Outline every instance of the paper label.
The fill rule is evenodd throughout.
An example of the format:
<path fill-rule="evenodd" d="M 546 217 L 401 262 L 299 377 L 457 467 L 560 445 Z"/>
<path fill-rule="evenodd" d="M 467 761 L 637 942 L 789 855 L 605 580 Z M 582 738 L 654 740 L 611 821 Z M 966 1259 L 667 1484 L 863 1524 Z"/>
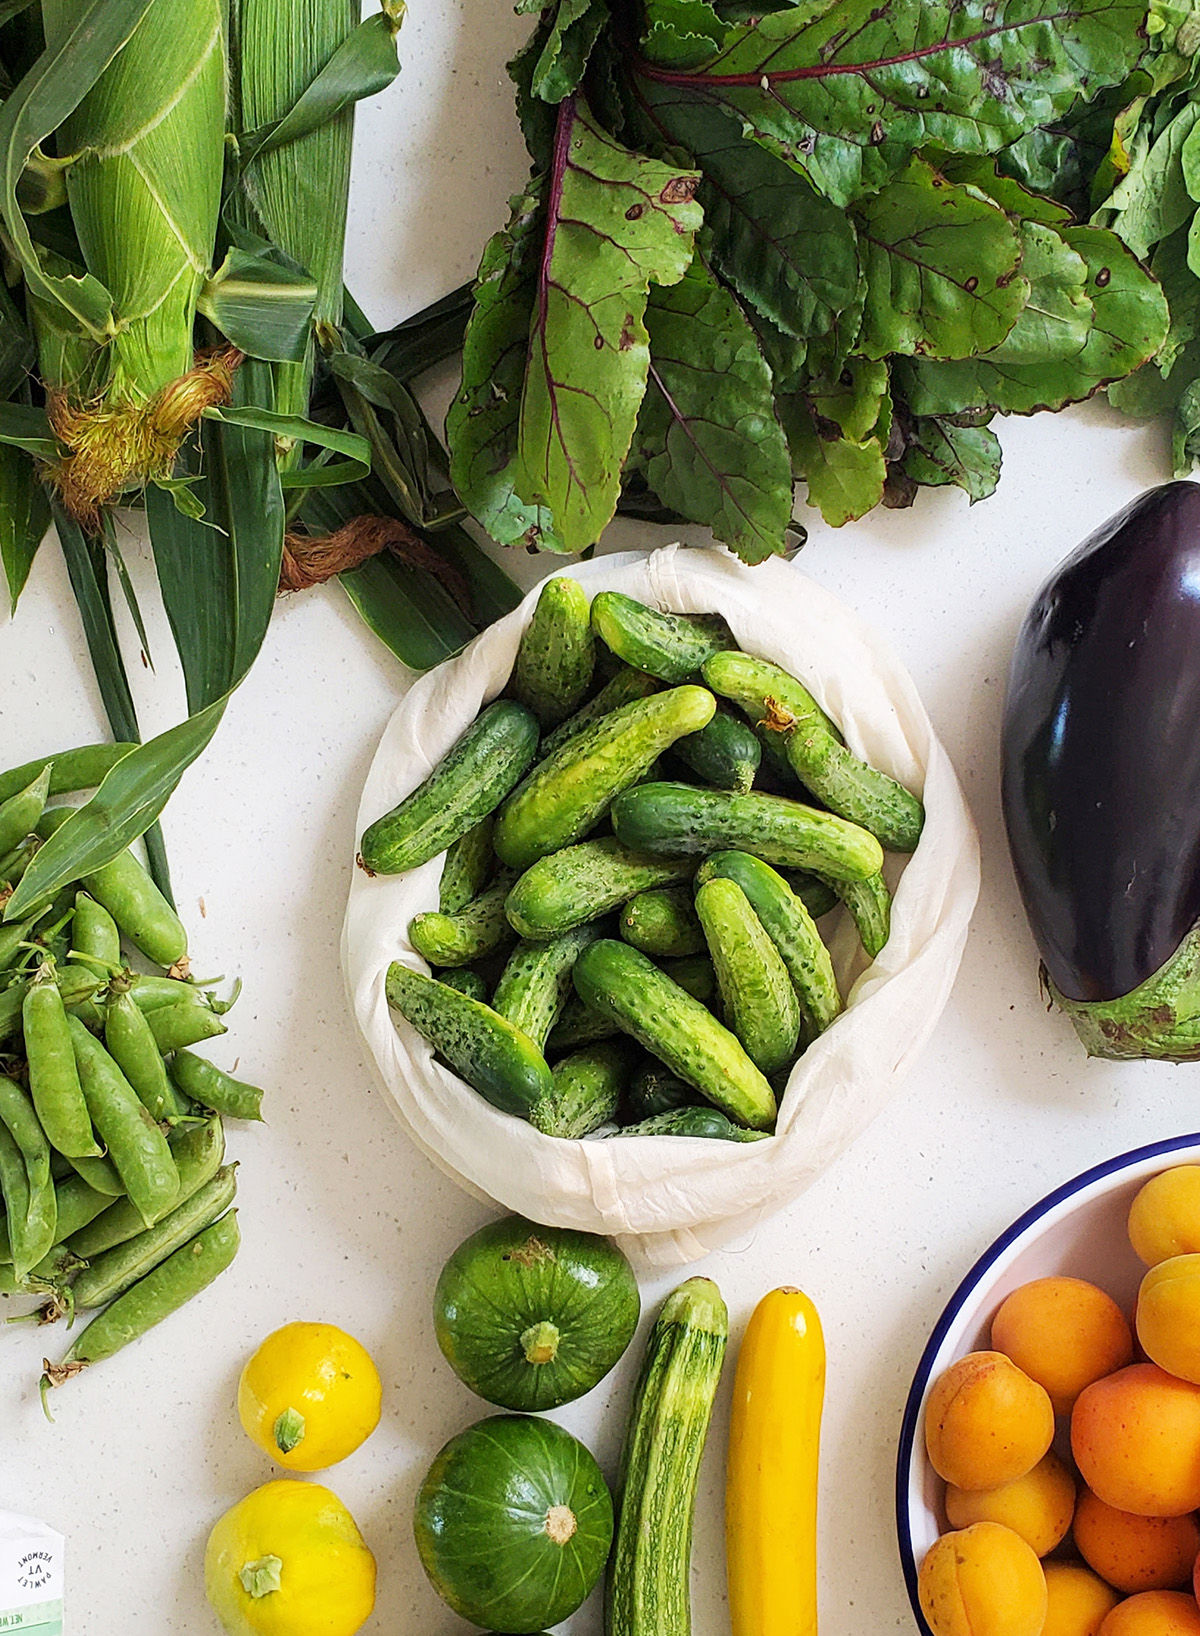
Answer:
<path fill-rule="evenodd" d="M 65 1572 L 65 1542 L 62 1536 L 41 1522 L 0 1511 L 0 1632 L 21 1630 L 31 1636 L 61 1636 L 63 1629 L 63 1607 Z"/>

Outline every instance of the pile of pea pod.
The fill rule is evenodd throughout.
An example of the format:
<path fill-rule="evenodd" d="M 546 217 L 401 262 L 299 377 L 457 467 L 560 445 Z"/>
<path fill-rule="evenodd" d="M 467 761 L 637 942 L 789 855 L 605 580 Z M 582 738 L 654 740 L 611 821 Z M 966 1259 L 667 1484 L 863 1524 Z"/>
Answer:
<path fill-rule="evenodd" d="M 231 1005 L 189 978 L 187 933 L 175 910 L 133 853 L 128 851 L 0 929 L 0 1293 L 39 1297 L 43 1323 L 83 1309 L 97 1311 L 58 1363 L 46 1363 L 42 1391 L 123 1348 L 202 1290 L 231 1263 L 238 1247 L 235 1164 L 226 1163 L 223 1118 L 260 1119 L 261 1094 L 190 1049 L 227 1031 L 222 1015 Z M 73 752 L 56 763 L 35 764 L 0 777 L 0 908 L 7 901 L 38 849 L 73 809 L 47 804 L 51 795 L 80 787 L 81 767 L 64 764 L 87 753 Z"/>

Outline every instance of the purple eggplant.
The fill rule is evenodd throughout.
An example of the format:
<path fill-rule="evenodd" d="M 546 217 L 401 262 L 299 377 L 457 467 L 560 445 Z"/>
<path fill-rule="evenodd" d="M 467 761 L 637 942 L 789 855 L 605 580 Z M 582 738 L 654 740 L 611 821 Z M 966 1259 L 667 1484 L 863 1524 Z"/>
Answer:
<path fill-rule="evenodd" d="M 1150 490 L 1103 526 L 1062 563 L 1038 593 L 1020 631 L 1012 661 L 1002 734 L 1003 806 L 1014 867 L 1050 991 L 1093 1056 L 1191 1060 L 1200 1057 L 1200 483 L 1175 482 Z"/>

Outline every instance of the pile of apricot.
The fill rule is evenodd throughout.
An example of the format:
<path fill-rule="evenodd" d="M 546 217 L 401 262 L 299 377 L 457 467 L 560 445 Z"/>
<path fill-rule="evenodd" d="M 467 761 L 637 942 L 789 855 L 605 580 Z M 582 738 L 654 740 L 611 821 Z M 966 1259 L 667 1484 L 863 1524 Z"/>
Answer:
<path fill-rule="evenodd" d="M 989 1349 L 958 1358 L 936 1381 L 927 1400 L 924 1431 L 929 1462 L 946 1483 L 944 1509 L 948 1526 L 918 1570 L 919 1603 L 934 1636 L 1200 1636 L 1200 1299 L 1200 1165 L 1165 1170 L 1142 1187 L 1131 1207 L 1127 1225 L 1133 1249 L 1146 1266 L 1132 1326 L 1111 1296 L 1092 1283 L 1066 1276 L 1041 1278 L 1012 1291 L 993 1316 Z"/>

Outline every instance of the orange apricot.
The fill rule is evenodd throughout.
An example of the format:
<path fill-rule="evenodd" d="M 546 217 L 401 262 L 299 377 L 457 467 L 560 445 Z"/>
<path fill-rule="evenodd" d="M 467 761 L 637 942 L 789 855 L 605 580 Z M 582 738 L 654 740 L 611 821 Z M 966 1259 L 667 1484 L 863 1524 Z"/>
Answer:
<path fill-rule="evenodd" d="M 1128 1593 L 1157 1589 L 1178 1589 L 1190 1584 L 1200 1544 L 1200 1529 L 1191 1513 L 1173 1517 L 1151 1517 L 1115 1510 L 1085 1488 L 1078 1497 L 1073 1529 L 1075 1545 L 1084 1559 L 1109 1585 Z"/>
<path fill-rule="evenodd" d="M 1043 1563 L 1047 1592 L 1047 1613 L 1042 1636 L 1096 1636 L 1105 1617 L 1120 1599 L 1117 1593 L 1091 1570 L 1079 1564 L 1066 1562 Z"/>
<path fill-rule="evenodd" d="M 1192 1253 L 1171 1257 L 1152 1266 L 1143 1277 L 1139 1292 L 1135 1319 L 1138 1338 L 1148 1357 L 1169 1373 L 1192 1383 L 1200 1383 L 1200 1254 Z"/>
<path fill-rule="evenodd" d="M 1200 1165 L 1182 1165 L 1162 1172 L 1145 1183 L 1134 1199 L 1128 1215 L 1128 1234 L 1135 1253 L 1148 1267 L 1176 1255 L 1200 1252 Z"/>
<path fill-rule="evenodd" d="M 941 1375 L 929 1394 L 925 1418 L 925 1439 L 928 1456 L 935 1472 L 961 1489 L 993 1488 L 1025 1475 L 1049 1449 L 1054 1433 L 1054 1414 L 1047 1394 L 1006 1356 L 996 1351 L 979 1351 L 960 1358 Z"/>
<path fill-rule="evenodd" d="M 1151 1517 L 1177 1516 L 1200 1507 L 1200 1387 L 1174 1378 L 1152 1362 L 1129 1366 L 1087 1387 L 1079 1396 L 1071 1417 L 1071 1446 L 1075 1461 L 1087 1486 L 1113 1509 Z"/>
<path fill-rule="evenodd" d="M 1032 1549 L 1011 1529 L 986 1521 L 941 1536 L 926 1555 L 918 1573 L 918 1592 L 921 1609 L 934 1636 L 1041 1636 L 1047 1609 L 1046 1583 L 1041 1564 Z"/>
<path fill-rule="evenodd" d="M 1154 1590 L 1140 1593 L 1123 1600 L 1107 1615 L 1099 1628 L 1098 1636 L 1200 1636 L 1200 1608 L 1192 1595 L 1171 1590 Z"/>
<path fill-rule="evenodd" d="M 948 1484 L 945 1500 L 947 1518 L 954 1529 L 962 1529 L 981 1521 L 992 1521 L 1010 1528 L 1029 1544 L 1039 1557 L 1043 1557 L 1060 1543 L 1070 1527 L 1075 1503 L 1075 1483 L 1071 1474 L 1053 1451 L 1049 1451 L 1027 1474 L 992 1489 L 970 1491 Z"/>
<path fill-rule="evenodd" d="M 1079 1278 L 1057 1276 L 1038 1279 L 1019 1287 L 1005 1299 L 992 1321 L 991 1338 L 993 1348 L 1008 1355 L 1023 1371 L 1047 1390 L 1057 1414 L 1067 1414 L 1082 1388 L 1133 1361 L 1133 1342 L 1129 1325 L 1115 1301 L 1097 1286 Z"/>

